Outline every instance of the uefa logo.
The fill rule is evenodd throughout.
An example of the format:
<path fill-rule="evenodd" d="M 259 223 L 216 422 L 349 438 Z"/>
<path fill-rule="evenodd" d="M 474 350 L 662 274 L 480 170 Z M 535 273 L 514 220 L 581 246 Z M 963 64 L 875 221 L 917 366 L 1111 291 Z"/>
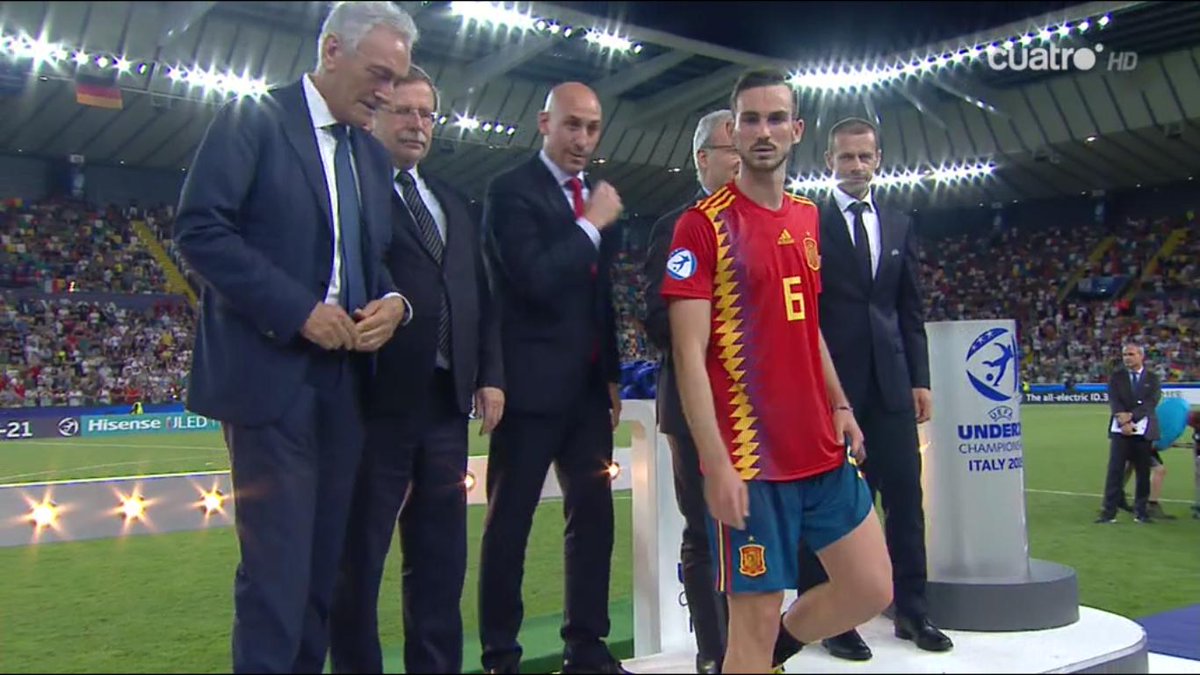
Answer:
<path fill-rule="evenodd" d="M 681 281 L 688 279 L 696 272 L 696 259 L 694 254 L 689 250 L 685 248 L 680 248 L 671 252 L 667 264 L 667 271 L 671 278 Z"/>
<path fill-rule="evenodd" d="M 992 328 L 979 335 L 972 343 L 965 360 L 966 374 L 973 387 L 982 395 L 992 401 L 1003 402 L 1011 400 L 1017 393 L 1019 378 L 1018 370 L 1019 366 L 1017 345 L 1015 335 L 1005 328 Z"/>
<path fill-rule="evenodd" d="M 64 418 L 59 421 L 57 427 L 60 435 L 66 437 L 72 437 L 78 435 L 80 431 L 80 424 L 78 418 Z"/>

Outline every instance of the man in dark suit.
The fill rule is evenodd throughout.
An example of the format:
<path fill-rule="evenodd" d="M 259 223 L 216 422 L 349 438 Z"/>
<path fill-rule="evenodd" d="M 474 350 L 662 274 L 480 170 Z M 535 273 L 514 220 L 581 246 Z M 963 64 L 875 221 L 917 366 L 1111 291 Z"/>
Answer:
<path fill-rule="evenodd" d="M 622 672 L 603 641 L 609 632 L 608 595 L 613 537 L 613 508 L 609 474 L 614 430 L 620 414 L 619 369 L 608 266 L 611 229 L 623 207 L 612 185 L 585 181 L 584 171 L 600 137 L 601 107 L 593 90 L 576 82 L 553 87 L 538 120 L 544 146 L 538 155 L 494 179 L 487 190 L 484 213 L 484 235 L 502 306 L 502 349 L 507 388 L 505 416 L 491 437 L 487 478 L 488 507 L 481 549 L 479 600 L 483 667 L 490 672 L 518 672 L 521 650 L 517 638 L 523 615 L 521 592 L 525 552 L 533 516 L 552 461 L 563 493 L 565 519 L 565 613 L 561 634 L 565 643 L 563 672 Z"/>
<path fill-rule="evenodd" d="M 1150 467 L 1154 441 L 1160 437 L 1156 410 L 1161 398 L 1161 383 L 1157 375 L 1144 367 L 1144 352 L 1140 345 L 1130 343 L 1123 346 L 1122 355 L 1124 366 L 1114 371 L 1109 382 L 1109 399 L 1113 416 L 1110 422 L 1110 453 L 1102 511 L 1096 523 L 1111 523 L 1116 521 L 1116 512 L 1121 495 L 1126 462 L 1133 464 L 1135 475 L 1134 521 L 1140 523 L 1152 523 L 1147 507 L 1150 490 Z"/>
<path fill-rule="evenodd" d="M 642 319 L 648 336 L 661 353 L 656 399 L 659 430 L 667 436 L 672 454 L 677 503 L 685 521 L 680 554 L 684 587 L 697 645 L 697 672 L 717 673 L 724 659 L 727 608 L 724 595 L 715 592 L 713 584 L 714 575 L 706 527 L 706 507 L 698 452 L 683 413 L 671 356 L 672 351 L 667 306 L 660 292 L 677 220 L 693 203 L 705 198 L 736 177 L 741 161 L 731 139 L 732 112 L 728 110 L 719 110 L 701 117 L 693 136 L 693 155 L 700 187 L 693 199 L 660 218 L 652 227 L 649 248 L 644 267 L 647 286 L 644 291 L 646 314 Z"/>
<path fill-rule="evenodd" d="M 428 153 L 438 109 L 437 90 L 427 73 L 414 64 L 391 100 L 393 105 L 380 109 L 374 134 L 390 152 L 396 168 L 392 244 L 386 261 L 394 279 L 413 304 L 415 321 L 381 350 L 367 405 L 367 436 L 334 603 L 331 645 L 334 672 L 382 672 L 383 663 L 377 624 L 377 602 L 386 559 L 399 515 L 403 563 L 405 672 L 462 672 L 463 637 L 460 604 L 467 563 L 467 521 L 465 477 L 468 454 L 468 417 L 474 403 L 483 421 L 482 433 L 490 433 L 502 415 L 504 404 L 502 364 L 500 360 L 498 314 L 485 268 L 477 217 L 469 211 L 467 200 L 450 185 L 418 171 L 418 164 Z"/>
<path fill-rule="evenodd" d="M 951 650 L 952 641 L 928 621 L 925 588 L 927 576 L 921 470 L 917 425 L 930 419 L 932 408 L 923 303 L 920 290 L 917 238 L 909 219 L 899 211 L 878 209 L 869 185 L 881 161 L 877 127 L 864 119 L 850 118 L 835 124 L 830 130 L 825 162 L 839 183 L 821 211 L 822 294 L 820 300 L 820 320 L 835 367 L 863 431 L 867 457 L 862 469 L 873 494 L 881 494 L 885 517 L 885 534 L 893 566 L 894 634 L 930 652 Z M 822 641 L 832 655 L 851 660 L 869 660 L 873 654 L 855 629 Z M 805 546 L 800 559 L 800 592 L 826 581 L 826 575 L 816 556 Z M 782 631 L 776 663 L 800 648 Z"/>
<path fill-rule="evenodd" d="M 329 610 L 363 438 L 360 388 L 376 352 L 412 312 L 381 261 L 390 238 L 390 171 L 386 150 L 368 134 L 376 107 L 386 101 L 409 67 L 411 45 L 418 35 L 411 18 L 388 2 L 337 4 L 321 29 L 319 67 L 296 83 L 257 98 L 242 98 L 221 108 L 200 145 L 181 194 L 175 237 L 181 254 L 204 283 L 187 401 L 189 410 L 221 421 L 230 456 L 241 558 L 235 579 L 232 647 L 234 672 L 320 672 L 327 656 Z"/>

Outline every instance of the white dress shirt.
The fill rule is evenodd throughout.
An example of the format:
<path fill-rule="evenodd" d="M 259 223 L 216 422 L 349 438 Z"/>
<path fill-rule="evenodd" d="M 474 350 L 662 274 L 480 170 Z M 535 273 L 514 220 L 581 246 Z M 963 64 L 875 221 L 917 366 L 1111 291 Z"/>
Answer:
<path fill-rule="evenodd" d="M 330 127 L 339 123 L 334 117 L 322 95 L 312 82 L 310 73 L 302 77 L 302 89 L 314 130 L 330 202 L 330 211 L 333 227 L 333 261 L 330 280 L 324 302 L 328 304 L 339 304 L 340 282 L 340 274 L 342 265 L 340 219 L 335 168 L 335 156 L 337 141 Z M 407 324 L 413 314 L 408 299 L 397 293 L 387 293 L 384 297 L 400 297 L 404 302 L 406 310 L 401 325 Z M 358 177 L 351 143 L 350 156 L 355 185 L 359 185 Z M 364 279 L 368 286 L 368 295 L 370 280 Z M 360 188 L 359 202 L 362 203 Z"/>
<path fill-rule="evenodd" d="M 865 202 L 869 205 L 863 211 L 862 215 L 868 238 L 868 245 L 871 258 L 872 277 L 876 274 L 879 264 L 881 248 L 881 233 L 880 224 L 872 193 L 868 192 Z M 849 207 L 859 200 L 848 194 L 839 187 L 833 190 L 834 197 L 847 225 L 851 243 L 857 245 L 854 222 L 855 218 Z"/>
<path fill-rule="evenodd" d="M 571 177 L 551 160 L 543 149 L 539 153 L 539 157 L 553 175 L 561 189 L 572 213 L 575 212 L 573 190 L 565 183 L 573 177 L 579 179 L 582 185 L 582 199 L 586 202 L 590 196 L 590 191 L 585 181 L 583 171 Z M 582 216 L 576 218 L 576 223 L 588 236 L 597 249 L 601 246 L 601 235 L 598 229 L 588 220 Z"/>

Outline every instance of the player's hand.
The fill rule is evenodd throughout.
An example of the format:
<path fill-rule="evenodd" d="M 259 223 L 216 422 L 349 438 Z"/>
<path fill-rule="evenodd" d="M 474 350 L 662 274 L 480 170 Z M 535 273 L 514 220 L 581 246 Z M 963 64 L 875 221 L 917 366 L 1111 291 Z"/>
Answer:
<path fill-rule="evenodd" d="M 353 349 L 356 342 L 355 323 L 339 305 L 318 302 L 301 328 L 301 333 L 304 338 L 326 350 Z"/>
<path fill-rule="evenodd" d="M 622 402 L 619 390 L 619 385 L 615 383 L 608 383 L 611 411 L 611 418 L 612 428 L 615 430 L 619 424 L 622 408 Z"/>
<path fill-rule="evenodd" d="M 748 487 L 731 463 L 725 462 L 722 467 L 704 476 L 704 495 L 711 515 L 719 521 L 738 530 L 745 530 L 745 519 L 750 515 Z"/>
<path fill-rule="evenodd" d="M 475 404 L 476 414 L 482 421 L 479 436 L 491 434 L 502 418 L 505 404 L 505 395 L 503 390 L 493 387 L 481 387 L 475 393 Z"/>
<path fill-rule="evenodd" d="M 1121 425 L 1121 430 L 1123 435 L 1128 436 L 1132 436 L 1134 431 L 1132 422 L 1127 421 Z"/>
<path fill-rule="evenodd" d="M 914 407 L 916 412 L 916 422 L 919 424 L 927 422 L 931 419 L 933 407 L 932 394 L 930 389 L 926 388 L 913 388 L 912 392 L 913 394 Z"/>
<path fill-rule="evenodd" d="M 864 443 L 864 436 L 857 423 L 852 412 L 848 410 L 835 410 L 833 414 L 833 421 L 835 436 L 843 442 L 849 445 L 850 453 L 857 463 L 861 464 L 866 461 L 866 453 Z"/>
<path fill-rule="evenodd" d="M 1123 425 L 1132 422 L 1132 413 L 1128 412 L 1117 412 L 1116 416 L 1118 423 Z"/>
<path fill-rule="evenodd" d="M 406 309 L 405 301 L 396 295 L 387 298 L 372 300 L 365 307 L 354 312 L 355 326 L 357 338 L 354 348 L 361 352 L 374 352 L 384 345 L 392 336 L 396 328 L 404 316 Z"/>
<path fill-rule="evenodd" d="M 600 181 L 591 191 L 587 202 L 585 206 L 584 217 L 598 229 L 602 231 L 615 222 L 623 210 L 623 205 L 619 194 L 612 185 L 604 181 Z"/>

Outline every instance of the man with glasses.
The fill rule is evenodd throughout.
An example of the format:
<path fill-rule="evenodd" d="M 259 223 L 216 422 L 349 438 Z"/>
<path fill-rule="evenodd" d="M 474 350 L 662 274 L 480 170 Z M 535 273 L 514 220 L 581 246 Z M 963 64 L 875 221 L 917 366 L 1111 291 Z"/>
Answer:
<path fill-rule="evenodd" d="M 697 673 L 717 673 L 724 657 L 726 610 L 724 596 L 714 591 L 712 563 L 706 529 L 706 507 L 697 451 L 682 410 L 671 355 L 671 343 L 667 307 L 661 291 L 669 251 L 678 218 L 694 203 L 706 198 L 736 177 L 740 166 L 740 158 L 731 140 L 732 112 L 719 109 L 700 118 L 693 139 L 693 156 L 700 187 L 692 199 L 660 218 L 651 229 L 649 249 L 644 267 L 647 284 L 644 292 L 646 315 L 642 318 L 648 336 L 661 353 L 656 397 L 659 430 L 667 436 L 672 453 L 677 502 L 685 522 L 680 553 L 683 585 L 697 644 Z"/>
<path fill-rule="evenodd" d="M 392 192 L 393 238 L 385 260 L 396 282 L 412 303 L 414 318 L 406 330 L 382 348 L 369 391 L 366 413 L 367 440 L 353 503 L 345 550 L 332 612 L 332 657 L 334 672 L 383 672 L 377 621 L 377 601 L 386 558 L 398 517 L 403 560 L 405 672 L 462 672 L 463 632 L 460 605 L 467 560 L 466 492 L 464 482 L 468 452 L 468 417 L 474 402 L 485 435 L 492 432 L 504 412 L 503 370 L 500 358 L 498 320 L 482 253 L 478 219 L 469 209 L 467 200 L 449 185 L 417 170 L 430 148 L 439 95 L 430 77 L 415 64 L 395 92 L 391 107 L 380 109 L 374 134 L 390 152 L 394 163 Z"/>

